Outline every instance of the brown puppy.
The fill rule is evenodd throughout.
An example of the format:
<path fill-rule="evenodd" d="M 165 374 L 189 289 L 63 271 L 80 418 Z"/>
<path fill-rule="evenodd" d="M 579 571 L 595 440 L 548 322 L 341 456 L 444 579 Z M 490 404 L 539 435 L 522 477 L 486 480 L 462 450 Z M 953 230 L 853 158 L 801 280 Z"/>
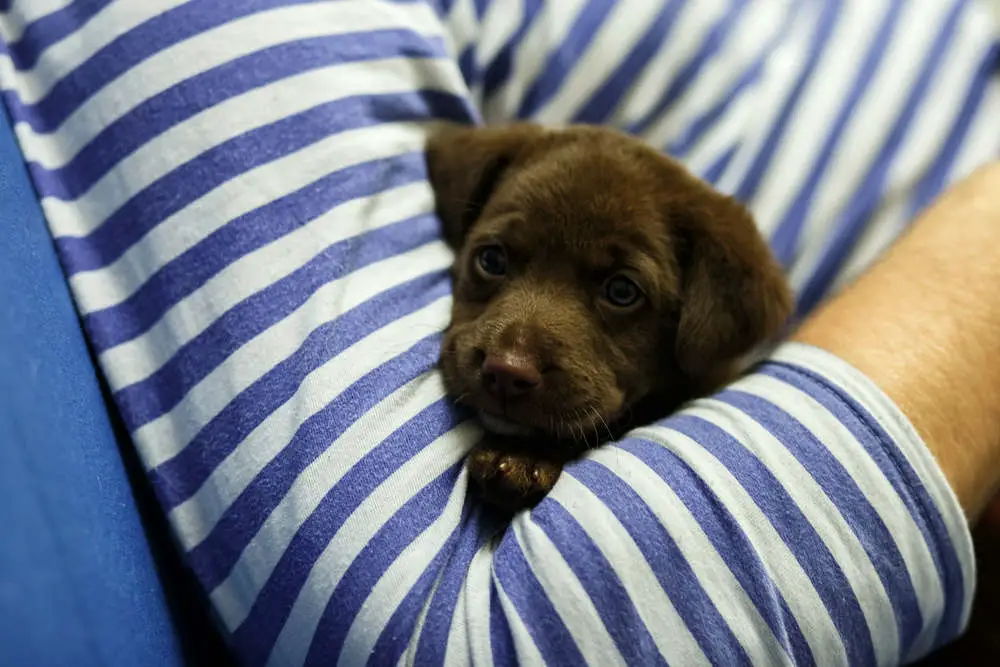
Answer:
<path fill-rule="evenodd" d="M 447 240 L 456 250 L 452 320 L 443 345 L 441 367 L 448 390 L 460 402 L 476 410 L 489 434 L 469 458 L 470 473 L 492 503 L 511 510 L 533 505 L 551 489 L 566 461 L 635 425 L 663 417 L 683 402 L 730 380 L 737 360 L 779 331 L 791 311 L 791 298 L 780 270 L 746 210 L 737 201 L 719 194 L 674 161 L 626 135 L 603 128 L 576 126 L 560 131 L 521 123 L 505 127 L 447 129 L 428 143 L 428 166 Z"/>

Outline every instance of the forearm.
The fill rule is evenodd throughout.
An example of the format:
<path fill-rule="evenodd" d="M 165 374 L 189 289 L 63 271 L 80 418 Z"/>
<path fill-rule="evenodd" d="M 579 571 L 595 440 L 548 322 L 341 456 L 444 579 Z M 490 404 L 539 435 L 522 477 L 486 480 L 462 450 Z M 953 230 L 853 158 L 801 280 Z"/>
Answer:
<path fill-rule="evenodd" d="M 861 370 L 895 401 L 917 429 L 945 473 L 970 521 L 978 517 L 996 490 L 1000 479 L 1000 168 L 994 167 L 981 171 L 948 193 L 914 225 L 877 266 L 803 325 L 795 339 L 828 350 Z"/>

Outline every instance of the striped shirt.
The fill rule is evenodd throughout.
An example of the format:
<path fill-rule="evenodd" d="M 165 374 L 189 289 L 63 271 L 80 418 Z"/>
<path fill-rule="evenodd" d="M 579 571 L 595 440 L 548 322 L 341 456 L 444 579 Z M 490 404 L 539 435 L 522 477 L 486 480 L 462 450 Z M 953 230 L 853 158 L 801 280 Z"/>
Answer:
<path fill-rule="evenodd" d="M 1000 153 L 997 25 L 987 0 L 117 0 L 0 0 L 0 87 L 90 341 L 180 545 L 241 657 L 249 665 L 463 664 L 889 665 L 915 658 L 957 635 L 966 624 L 974 578 L 971 547 L 960 509 L 933 459 L 896 407 L 858 371 L 815 349 L 788 344 L 747 378 L 569 466 L 548 499 L 506 526 L 469 497 L 462 460 L 480 433 L 445 397 L 435 364 L 450 305 L 449 265 L 423 163 L 423 142 L 434 123 L 530 119 L 549 124 L 602 123 L 632 131 L 749 205 L 793 281 L 802 315 L 858 273 L 948 184 Z"/>

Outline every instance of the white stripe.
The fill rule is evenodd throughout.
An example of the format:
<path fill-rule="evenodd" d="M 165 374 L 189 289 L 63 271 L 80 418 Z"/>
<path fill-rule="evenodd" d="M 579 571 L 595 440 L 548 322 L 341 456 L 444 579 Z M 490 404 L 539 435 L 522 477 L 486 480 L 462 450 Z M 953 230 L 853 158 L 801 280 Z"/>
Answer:
<path fill-rule="evenodd" d="M 992 18 L 992 24 L 994 35 L 1000 38 L 1000 0 L 986 0 L 986 4 Z"/>
<path fill-rule="evenodd" d="M 716 188 L 725 193 L 733 193 L 744 178 L 763 147 L 768 135 L 791 96 L 798 81 L 805 74 L 816 28 L 820 20 L 821 2 L 804 4 L 797 3 L 788 36 L 768 56 L 760 78 L 752 88 L 753 96 L 745 101 L 750 107 L 749 118 L 753 119 L 739 150 L 734 156 L 722 177 L 717 180 Z M 766 235 L 768 221 L 757 219 Z"/>
<path fill-rule="evenodd" d="M 845 650 L 838 631 L 813 585 L 799 563 L 769 519 L 730 471 L 696 441 L 679 432 L 656 426 L 634 430 L 631 435 L 662 446 L 684 461 L 714 494 L 732 516 L 756 551 L 761 563 L 768 571 L 777 589 L 781 592 L 793 616 L 803 630 L 803 636 L 818 664 L 831 667 L 848 664 Z"/>
<path fill-rule="evenodd" d="M 703 44 L 712 28 L 733 11 L 732 3 L 721 0 L 684 0 L 674 20 L 674 27 L 670 32 L 666 43 L 658 45 L 657 53 L 635 77 L 626 94 L 609 119 L 608 124 L 615 127 L 627 127 L 651 113 L 659 99 L 676 77 L 681 64 L 689 61 Z M 711 65 L 714 59 L 705 64 Z"/>
<path fill-rule="evenodd" d="M 659 119 L 650 125 L 644 136 L 652 145 L 663 148 L 670 142 L 681 140 L 701 115 L 721 102 L 732 93 L 732 89 L 753 63 L 767 57 L 767 51 L 778 36 L 791 9 L 785 2 L 771 2 L 755 4 L 754 9 L 744 9 L 724 41 L 702 66 L 698 74 L 685 91 Z M 747 86 L 737 97 L 729 100 L 729 111 L 737 111 L 748 106 L 741 102 L 751 86 Z M 716 131 L 714 127 L 707 133 L 710 137 Z M 729 13 L 735 12 L 736 8 L 730 8 Z"/>
<path fill-rule="evenodd" d="M 474 51 L 476 63 L 475 67 L 485 74 L 485 66 L 496 58 L 498 54 L 517 31 L 525 12 L 524 0 L 508 0 L 504 3 L 494 2 L 489 5 L 480 26 L 480 36 L 475 45 Z M 485 77 L 481 76 L 473 87 L 471 94 L 475 100 L 477 107 L 481 107 Z"/>
<path fill-rule="evenodd" d="M 646 502 L 647 506 L 674 541 L 714 606 L 746 652 L 752 664 L 761 667 L 792 664 L 790 658 L 740 583 L 733 574 L 700 525 L 674 490 L 643 462 L 632 454 L 614 447 L 601 447 L 587 457 L 603 465 L 616 474 Z"/>
<path fill-rule="evenodd" d="M 515 0 L 502 3 L 492 2 L 487 8 L 480 27 L 481 35 L 475 46 L 478 63 L 487 63 L 492 62 L 507 43 L 517 31 L 525 12 L 524 0 Z"/>
<path fill-rule="evenodd" d="M 609 667 L 626 664 L 592 600 L 574 572 L 570 569 L 557 548 L 543 530 L 532 521 L 529 514 L 523 513 L 515 518 L 511 525 L 513 536 L 542 587 L 544 594 L 552 604 L 587 663 Z"/>
<path fill-rule="evenodd" d="M 333 592 L 348 568 L 378 531 L 406 502 L 419 492 L 431 481 L 463 458 L 472 442 L 475 427 L 466 423 L 436 440 L 400 467 L 371 494 L 364 501 L 338 530 L 314 564 L 275 643 L 268 665 L 300 665 L 304 660 L 322 615 L 329 602 Z M 461 474 L 454 493 L 461 493 L 466 476 Z"/>
<path fill-rule="evenodd" d="M 541 653 L 532 638 L 531 633 L 501 585 L 497 581 L 496 585 L 499 603 L 508 622 L 514 645 L 517 664 L 523 666 L 533 666 L 544 667 L 546 663 Z M 444 663 L 448 666 L 452 663 Z"/>
<path fill-rule="evenodd" d="M 322 410 L 361 378 L 396 355 L 396 350 L 386 342 L 408 326 L 423 326 L 432 307 L 396 322 L 345 351 L 343 355 L 319 368 L 304 379 L 294 395 L 275 410 L 236 447 L 212 472 L 196 493 L 170 512 L 169 517 L 185 551 L 191 551 L 209 536 L 223 516 L 272 460 L 288 447 L 302 424 Z M 299 526 L 321 501 L 324 490 L 342 477 L 364 456 L 420 412 L 441 398 L 445 392 L 436 377 L 421 376 L 388 396 L 354 422 L 302 471 L 292 486 L 288 497 L 296 497 L 295 506 L 278 513 L 282 523 L 276 527 L 267 522 L 242 556 L 262 582 L 274 565 L 265 568 L 261 550 L 288 543 Z M 354 361 L 346 372 L 343 364 Z"/>
<path fill-rule="evenodd" d="M 490 542 L 481 546 L 472 559 L 457 598 L 451 622 L 443 665 L 468 664 L 477 667 L 492 667 L 493 663 L 492 659 L 490 625 L 490 591 L 493 584 L 492 563 L 496 545 Z"/>
<path fill-rule="evenodd" d="M 129 199 L 175 169 L 210 149 L 244 133 L 263 127 L 319 104 L 353 96 L 413 92 L 412 75 L 415 69 L 427 73 L 425 89 L 449 91 L 451 85 L 448 70 L 430 61 L 397 59 L 383 62 L 373 73 L 370 63 L 355 63 L 304 73 L 229 99 L 198 114 L 148 141 L 118 163 L 75 200 L 66 201 L 44 196 L 42 202 L 53 236 L 84 236 L 95 230 Z M 349 129 L 331 135 L 282 158 L 321 156 L 326 161 L 336 156 L 350 164 L 361 156 L 343 155 L 345 145 L 352 146 L 352 141 L 362 141 L 374 155 L 390 154 L 391 149 L 412 150 L 422 146 L 423 133 L 429 121 L 415 121 Z M 331 171 L 322 169 L 325 164 L 307 164 L 314 180 Z M 385 136 L 384 141 L 371 141 L 371 135 Z M 274 197 L 273 187 L 262 194 Z M 312 95 L 302 92 L 313 89 Z"/>
<path fill-rule="evenodd" d="M 337 664 L 340 667 L 350 667 L 364 663 L 373 656 L 376 643 L 399 606 L 437 555 L 445 546 L 448 539 L 459 524 L 466 495 L 466 484 L 455 484 L 445 509 L 390 565 L 375 585 L 348 629 Z M 467 472 L 463 467 L 461 475 L 467 478 Z"/>
<path fill-rule="evenodd" d="M 235 351 L 186 393 L 181 401 L 169 412 L 137 429 L 133 434 L 133 440 L 147 468 L 154 468 L 177 455 L 198 432 L 216 416 L 236 396 L 293 353 L 312 331 L 337 317 L 349 309 L 394 286 L 436 270 L 443 270 L 450 264 L 451 253 L 442 243 L 436 242 L 417 250 L 361 269 L 319 289 L 298 309 L 280 322 L 273 325 Z M 439 319 L 425 331 L 410 330 L 396 334 L 402 342 L 400 352 L 410 342 L 447 326 L 448 314 L 446 305 L 440 305 Z"/>
<path fill-rule="evenodd" d="M 742 144 L 745 136 L 748 124 L 753 123 L 754 115 L 753 101 L 758 94 L 753 85 L 743 89 L 726 109 L 708 132 L 690 148 L 686 156 L 680 156 L 685 164 L 693 173 L 704 176 L 709 168 L 727 151 Z"/>
<path fill-rule="evenodd" d="M 904 230 L 911 221 L 907 216 L 915 188 L 938 158 L 966 100 L 966 95 L 991 38 L 980 17 L 968 4 L 969 10 L 962 11 L 951 46 L 945 51 L 928 87 L 934 94 L 917 106 L 907 138 L 895 152 L 878 210 L 865 225 L 862 235 L 829 290 L 828 297 L 860 275 Z M 849 182 L 868 165 L 853 164 L 854 172 L 846 171 L 834 178 L 826 177 L 819 193 L 822 203 L 817 204 L 811 225 L 804 230 L 800 255 L 791 270 L 790 279 L 794 287 L 802 287 L 812 276 L 828 247 L 828 236 L 832 229 L 829 224 L 854 191 L 836 187 L 837 178 L 842 177 Z M 890 119 L 871 117 L 867 123 L 857 123 L 856 131 L 845 133 L 844 144 L 856 154 L 865 154 L 878 147 L 871 131 L 873 127 L 894 126 Z M 965 145 L 990 145 L 989 138 L 998 136 L 992 124 L 985 132 L 970 131 Z M 875 98 L 869 102 L 874 106 L 882 106 L 879 96 L 892 86 L 873 85 Z M 1000 152 L 994 141 L 992 151 L 977 162 L 979 164 Z M 885 67 L 895 76 L 895 62 L 888 60 Z M 929 46 L 918 51 L 929 51 Z"/>
<path fill-rule="evenodd" d="M 0 13 L 0 40 L 10 45 L 20 39 L 28 25 L 71 4 L 73 0 L 15 0 L 11 9 Z"/>
<path fill-rule="evenodd" d="M 898 661 L 898 628 L 891 603 L 879 577 L 857 537 L 843 516 L 812 475 L 785 446 L 766 429 L 741 411 L 717 400 L 707 399 L 697 402 L 685 410 L 686 414 L 710 421 L 727 432 L 738 441 L 771 473 L 818 535 L 843 573 L 857 600 L 871 634 L 877 665 L 895 665 Z"/>
<path fill-rule="evenodd" d="M 855 247 L 830 285 L 824 299 L 830 298 L 859 277 L 899 236 L 911 221 L 908 216 L 910 201 L 905 197 L 907 190 L 892 189 L 883 193 L 880 206 L 867 222 Z M 804 234 L 801 240 L 800 254 L 792 266 L 787 277 L 792 288 L 797 292 L 803 288 L 818 268 L 819 252 L 825 248 L 826 234 L 831 229 L 821 229 L 818 225 Z"/>
<path fill-rule="evenodd" d="M 440 25 L 432 9 L 424 3 L 398 5 L 372 0 L 344 0 L 343 2 L 278 8 L 231 21 L 213 30 L 190 37 L 161 51 L 133 67 L 121 76 L 122 82 L 113 88 L 128 91 L 121 102 L 127 103 L 133 90 L 139 92 L 149 90 L 142 82 L 144 75 L 154 75 L 154 82 L 169 78 L 171 67 L 179 74 L 172 81 L 180 81 L 212 66 L 283 41 L 316 34 L 339 34 L 337 27 L 349 23 L 348 30 L 364 30 L 369 24 L 376 27 L 406 25 L 420 32 L 422 27 L 434 28 Z M 7 57 L 0 57 L 0 80 L 9 74 L 23 104 L 35 104 L 47 94 L 57 82 L 93 56 L 112 41 L 150 19 L 183 3 L 176 0 L 116 0 L 72 33 L 47 49 L 32 69 L 15 78 L 13 66 Z M 226 47 L 232 48 L 229 58 L 225 58 Z M 189 50 L 199 50 L 199 56 L 195 57 Z M 325 27 L 324 31 L 316 32 L 315 27 Z M 212 54 L 222 56 L 213 62 Z M 207 57 L 203 67 L 202 54 Z"/>
<path fill-rule="evenodd" d="M 1000 123 L 995 122 L 1000 116 L 1000 77 L 993 75 L 989 81 L 987 90 L 969 128 L 968 137 L 960 149 L 953 166 L 946 180 L 948 184 L 954 183 L 970 175 L 979 167 L 996 161 L 1000 151 Z"/>
<path fill-rule="evenodd" d="M 790 343 L 782 346 L 771 356 L 774 360 L 802 367 L 818 375 L 855 401 L 861 404 L 891 439 L 892 443 L 882 443 L 886 447 L 893 447 L 906 458 L 920 479 L 943 519 L 952 545 L 956 552 L 962 571 L 964 583 L 965 621 L 971 608 L 975 582 L 975 563 L 970 535 L 965 517 L 954 493 L 932 455 L 914 428 L 895 404 L 869 379 L 844 361 L 822 350 L 801 344 Z M 937 578 L 936 570 L 932 569 L 914 573 Z"/>
<path fill-rule="evenodd" d="M 562 82 L 555 94 L 533 115 L 538 122 L 550 124 L 564 122 L 575 115 L 579 109 L 597 89 L 607 81 L 614 70 L 629 54 L 633 45 L 647 31 L 661 9 L 661 3 L 644 0 L 640 2 L 616 2 L 609 15 L 603 19 L 586 50 L 581 54 Z"/>
<path fill-rule="evenodd" d="M 455 62 L 466 48 L 480 37 L 481 27 L 476 16 L 476 11 L 472 0 L 455 0 L 444 22 L 446 29 L 444 33 L 449 52 Z"/>
<path fill-rule="evenodd" d="M 62 167 L 103 130 L 144 101 L 189 79 L 235 59 L 277 45 L 314 37 L 342 35 L 346 33 L 405 27 L 421 34 L 433 34 L 441 29 L 430 11 L 423 3 L 402 6 L 364 0 L 342 0 L 341 2 L 291 6 L 249 15 L 204 32 L 161 51 L 128 70 L 75 109 L 60 126 L 55 135 L 35 133 L 27 123 L 19 123 L 15 129 L 26 158 L 48 169 Z M 385 84 L 386 73 L 367 62 L 352 67 L 328 66 L 320 70 L 336 81 L 310 78 L 299 79 L 305 72 L 288 78 L 297 82 L 274 88 L 247 91 L 248 110 L 242 114 L 229 112 L 226 116 L 229 122 L 251 123 L 254 118 L 282 118 L 325 100 L 348 97 L 358 85 L 363 92 L 367 77 L 376 76 L 375 84 Z M 258 99 L 267 102 L 265 110 L 248 104 Z M 407 77 L 399 73 L 400 67 L 396 65 L 396 82 Z M 355 74 L 360 68 L 366 76 Z"/>
<path fill-rule="evenodd" d="M 578 522 L 613 569 L 660 653 L 668 663 L 688 666 L 709 665 L 709 661 L 671 600 L 666 594 L 642 553 L 618 518 L 587 487 L 572 476 L 571 470 L 566 470 L 548 496 L 562 505 Z"/>
<path fill-rule="evenodd" d="M 8 71 L 15 91 L 23 104 L 30 105 L 37 103 L 63 78 L 117 38 L 150 19 L 183 3 L 179 0 L 119 0 L 108 4 L 90 19 L 56 43 L 48 47 L 40 56 L 32 68 L 15 77 L 12 63 L 7 57 L 0 58 L 0 80 L 7 79 Z"/>
<path fill-rule="evenodd" d="M 482 116 L 487 123 L 500 123 L 515 118 L 527 92 L 544 69 L 552 54 L 564 41 L 578 14 L 584 9 L 585 0 L 561 0 L 542 4 L 533 22 L 518 47 L 513 51 L 508 79 L 482 104 Z"/>
<path fill-rule="evenodd" d="M 428 183 L 422 181 L 381 191 L 377 195 L 353 199 L 340 204 L 263 247 L 241 256 L 210 279 L 182 302 L 167 310 L 154 328 L 166 326 L 176 334 L 183 329 L 196 334 L 192 327 L 198 319 L 202 330 L 211 322 L 204 319 L 209 312 L 224 312 L 247 297 L 297 270 L 334 244 L 434 210 L 433 194 Z M 230 221 L 251 210 L 254 204 L 266 205 L 267 195 L 258 190 L 247 190 L 246 196 L 221 202 L 239 208 L 224 213 L 217 208 L 218 218 L 198 221 L 191 220 L 201 207 L 188 207 L 159 225 L 135 244 L 119 259 L 105 268 L 76 274 L 70 280 L 83 315 L 118 305 L 127 300 L 157 272 Z M 265 174 L 254 170 L 237 179 L 246 184 L 267 182 L 273 187 L 279 182 L 262 178 Z M 293 181 L 288 169 L 280 171 L 282 185 L 293 191 L 301 184 Z M 182 318 L 186 325 L 166 324 L 182 306 L 190 311 Z M 347 160 L 367 159 L 368 155 L 355 153 L 342 156 Z M 334 170 L 350 166 L 339 160 L 329 166 Z M 364 151 L 371 145 L 359 141 L 358 152 Z M 214 191 L 205 197 L 222 198 Z M 229 190 L 230 181 L 219 189 Z M 265 172 L 275 173 L 275 169 L 261 169 Z"/>
<path fill-rule="evenodd" d="M 914 586 L 920 612 L 925 620 L 924 632 L 933 635 L 937 629 L 931 618 L 934 611 L 943 608 L 944 593 L 940 582 L 921 578 L 920 573 L 934 571 L 935 565 L 931 554 L 914 519 L 900 497 L 895 493 L 876 462 L 860 447 L 847 445 L 855 442 L 855 438 L 846 427 L 812 397 L 789 384 L 768 376 L 756 375 L 737 383 L 732 388 L 757 396 L 792 416 L 812 433 L 823 445 L 829 454 L 838 461 L 877 514 L 900 552 L 911 582 Z"/>
<path fill-rule="evenodd" d="M 983 54 L 985 43 L 975 38 L 982 25 L 973 12 L 964 11 L 957 27 L 958 33 L 951 47 L 945 52 L 928 88 L 934 92 L 932 103 L 923 103 L 916 110 L 908 137 L 896 151 L 878 209 L 867 222 L 854 248 L 828 290 L 827 299 L 862 274 L 899 236 L 912 221 L 909 216 L 915 188 L 939 158 L 948 135 L 954 127 Z M 827 245 L 827 235 L 830 230 L 814 223 L 804 234 L 801 255 L 792 268 L 790 277 L 793 287 L 801 287 L 813 275 Z M 978 130 L 971 127 L 963 146 L 987 146 L 989 151 L 975 161 L 979 165 L 1000 153 L 1000 147 L 989 139 L 997 136 L 996 125 L 992 123 Z"/>
<path fill-rule="evenodd" d="M 162 320 L 137 337 L 118 344 L 102 352 L 101 360 L 110 367 L 109 378 L 112 388 L 116 390 L 147 378 L 164 364 L 185 344 L 190 341 L 239 300 L 237 294 L 245 297 L 270 283 L 269 276 L 276 280 L 288 273 L 281 270 L 285 267 L 264 268 L 259 262 L 272 256 L 279 251 L 269 250 L 265 246 L 235 261 L 163 313 Z M 322 177 L 325 155 L 328 174 L 346 166 L 341 160 L 371 160 L 392 157 L 420 144 L 423 134 L 414 128 L 383 127 L 373 129 L 385 132 L 386 143 L 371 141 L 373 132 L 354 135 L 346 142 L 330 139 L 326 148 L 297 161 L 285 162 L 241 180 L 242 187 L 259 183 L 263 191 L 245 190 L 246 194 L 224 205 L 230 220 L 289 192 L 293 192 Z M 209 212 L 219 212 L 218 220 L 226 218 L 218 208 L 210 205 L 239 188 L 235 185 L 211 194 L 212 202 L 193 204 L 177 214 L 162 234 L 172 233 L 177 237 L 191 236 L 196 244 L 202 226 L 214 232 L 212 223 L 199 221 L 209 218 Z M 226 277 L 246 277 L 247 268 L 260 270 L 262 275 L 251 280 L 245 288 L 229 287 Z M 282 242 L 282 248 L 291 253 L 291 244 L 301 249 L 297 253 L 308 252 L 300 246 L 302 237 Z M 163 252 L 168 253 L 188 243 L 182 240 L 167 245 Z M 157 271 L 170 260 L 169 254 L 165 257 L 155 257 Z M 92 302 L 98 298 L 91 290 L 86 297 L 81 293 L 80 299 Z M 159 245 L 142 246 L 150 254 L 158 253 Z M 152 267 L 151 258 L 143 258 L 140 253 L 138 261 Z M 375 228 L 375 221 L 362 218 L 361 223 Z M 318 237 L 313 248 L 316 253 L 323 249 Z M 419 213 L 420 201 L 414 201 L 413 214 Z M 343 151 L 333 153 L 333 145 L 339 145 Z M 267 183 L 264 178 L 274 174 L 275 179 Z M 140 287 L 141 273 L 135 281 Z M 232 297 L 225 296 L 231 289 Z"/>
<path fill-rule="evenodd" d="M 885 0 L 850 0 L 843 3 L 828 43 L 805 84 L 798 102 L 775 148 L 775 158 L 762 179 L 754 200 L 756 213 L 763 220 L 779 222 L 789 207 L 802 190 L 820 155 L 820 151 L 837 116 L 848 101 L 845 96 L 860 76 L 867 52 L 874 46 L 873 39 L 889 11 L 889 3 Z M 912 45 L 899 35 L 915 32 L 914 42 L 923 37 L 919 25 L 904 29 L 906 9 L 893 38 L 893 44 Z M 894 62 L 890 48 L 884 60 L 894 68 L 912 68 L 914 58 L 907 53 L 906 63 Z M 868 95 L 882 96 L 876 78 L 868 88 Z M 918 3 L 904 3 L 910 8 Z"/>
<path fill-rule="evenodd" d="M 401 654 L 396 663 L 397 667 L 414 664 L 421 637 L 421 632 L 426 623 L 428 614 L 432 603 L 438 594 L 441 581 L 447 571 L 447 562 L 440 569 L 430 590 L 415 620 L 411 637 L 406 648 Z"/>
<path fill-rule="evenodd" d="M 286 494 L 247 547 L 228 578 L 213 590 L 210 597 L 227 627 L 232 629 L 245 620 L 256 598 L 303 522 L 314 512 L 319 501 L 343 476 L 347 469 L 328 480 L 305 473 L 296 480 L 295 486 Z M 440 462 L 431 462 L 426 459 L 444 454 L 455 456 L 449 449 L 456 446 L 461 449 L 474 439 L 478 432 L 474 422 L 467 422 L 433 442 L 397 470 L 374 490 L 345 522 L 334 537 L 331 546 L 335 542 L 353 556 L 341 566 L 345 569 L 391 516 L 392 512 L 379 513 L 379 509 L 401 506 L 408 498 L 401 500 L 397 497 L 400 485 L 405 484 L 416 474 L 430 474 L 428 481 L 441 472 L 435 472 Z M 455 489 L 455 495 L 464 496 L 466 485 L 464 470 Z M 303 496 L 297 495 L 304 490 L 305 478 L 318 487 Z M 450 466 L 443 465 L 441 473 Z M 327 452 L 323 458 L 330 458 Z"/>
<path fill-rule="evenodd" d="M 924 70 L 923 58 L 913 55 L 929 53 L 950 8 L 947 3 L 934 4 L 936 11 L 928 17 L 925 3 L 904 3 L 897 29 L 865 94 L 853 107 L 843 133 L 836 146 L 805 217 L 806 225 L 799 240 L 800 254 L 792 271 L 792 284 L 805 284 L 829 250 L 830 235 L 834 230 L 834 225 L 863 184 L 891 133 L 897 130 L 900 117 L 906 112 L 907 96 Z M 900 184 L 922 159 L 919 155 L 935 148 L 933 137 L 941 137 L 948 129 L 939 127 L 922 128 L 934 134 L 924 134 L 919 126 L 913 124 L 903 142 L 891 157 L 890 178 L 885 185 L 887 193 L 894 187 L 912 189 L 912 183 Z M 933 122 L 935 115 L 940 118 L 962 102 L 961 94 L 949 97 L 947 93 L 954 89 L 956 77 L 963 86 L 965 82 L 943 66 L 941 75 L 929 89 L 934 97 L 924 101 L 920 108 L 928 112 L 914 119 L 913 123 Z M 960 39 L 941 65 L 955 65 L 954 55 L 968 58 L 968 52 L 961 50 L 964 40 Z M 833 108 L 839 104 L 827 94 L 826 101 Z M 868 224 L 869 229 L 879 222 L 874 218 Z M 803 129 L 808 132 L 812 130 L 802 122 Z"/>

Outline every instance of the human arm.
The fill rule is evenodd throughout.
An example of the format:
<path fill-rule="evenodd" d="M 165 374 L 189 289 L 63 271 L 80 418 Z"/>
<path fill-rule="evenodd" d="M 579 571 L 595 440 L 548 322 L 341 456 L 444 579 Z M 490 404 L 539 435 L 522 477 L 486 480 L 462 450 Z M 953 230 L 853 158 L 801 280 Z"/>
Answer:
<path fill-rule="evenodd" d="M 978 518 L 996 491 L 1000 476 L 1000 225 L 1000 166 L 994 165 L 981 170 L 942 197 L 887 254 L 884 258 L 853 286 L 805 323 L 794 338 L 830 351 L 860 369 L 885 391 L 909 418 L 937 460 L 956 493 L 970 522 Z"/>

